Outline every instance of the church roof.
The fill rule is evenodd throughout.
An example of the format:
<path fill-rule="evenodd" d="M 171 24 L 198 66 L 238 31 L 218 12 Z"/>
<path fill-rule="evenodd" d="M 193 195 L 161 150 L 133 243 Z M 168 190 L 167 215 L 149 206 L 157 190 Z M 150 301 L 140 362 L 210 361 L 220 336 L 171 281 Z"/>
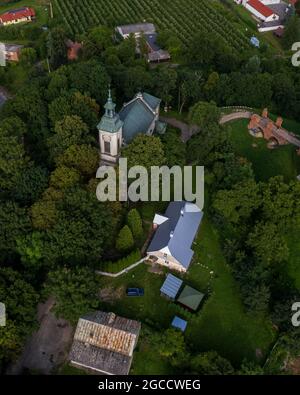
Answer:
<path fill-rule="evenodd" d="M 117 114 L 112 118 L 108 117 L 104 115 L 101 120 L 97 126 L 98 129 L 104 131 L 112 133 L 114 133 L 116 132 L 122 127 L 123 123 L 120 119 L 118 115 Z"/>
<path fill-rule="evenodd" d="M 150 107 L 154 110 L 160 105 L 161 101 L 162 100 L 145 92 L 143 93 L 142 94 L 143 98 Z"/>
<path fill-rule="evenodd" d="M 123 106 L 123 107 L 119 114 L 120 118 L 123 122 L 123 137 L 126 143 L 130 142 L 137 134 L 142 133 L 146 133 L 154 120 L 155 120 L 157 107 L 160 105 L 161 100 L 149 94 L 145 93 L 138 93 L 133 100 Z"/>

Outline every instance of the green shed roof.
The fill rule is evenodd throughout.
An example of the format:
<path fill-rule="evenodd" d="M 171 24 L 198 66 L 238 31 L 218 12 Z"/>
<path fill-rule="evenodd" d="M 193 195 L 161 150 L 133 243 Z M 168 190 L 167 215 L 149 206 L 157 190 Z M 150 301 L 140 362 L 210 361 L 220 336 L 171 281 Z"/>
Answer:
<path fill-rule="evenodd" d="M 178 298 L 177 301 L 182 304 L 193 310 L 197 310 L 199 306 L 205 295 L 191 287 L 186 285 L 181 293 Z"/>

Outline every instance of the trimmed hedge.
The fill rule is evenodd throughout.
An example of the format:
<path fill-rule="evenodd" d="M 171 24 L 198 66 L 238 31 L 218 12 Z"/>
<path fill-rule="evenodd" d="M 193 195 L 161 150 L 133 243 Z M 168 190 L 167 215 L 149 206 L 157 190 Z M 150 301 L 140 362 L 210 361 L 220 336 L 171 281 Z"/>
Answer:
<path fill-rule="evenodd" d="M 125 225 L 120 231 L 116 241 L 116 247 L 119 252 L 127 252 L 131 250 L 133 248 L 134 244 L 134 239 L 131 231 L 128 225 Z"/>
<path fill-rule="evenodd" d="M 112 262 L 114 261 L 109 261 L 101 263 L 100 268 L 101 271 L 104 271 L 110 273 L 117 273 L 133 264 L 138 261 L 142 258 L 140 250 L 135 250 L 125 257 L 118 260 L 119 261 Z"/>

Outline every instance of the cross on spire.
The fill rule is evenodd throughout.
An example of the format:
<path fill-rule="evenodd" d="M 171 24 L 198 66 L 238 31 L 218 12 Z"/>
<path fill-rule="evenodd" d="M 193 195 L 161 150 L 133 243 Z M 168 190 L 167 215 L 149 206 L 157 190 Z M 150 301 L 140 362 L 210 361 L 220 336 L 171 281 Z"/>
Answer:
<path fill-rule="evenodd" d="M 111 118 L 113 118 L 115 115 L 115 108 L 116 106 L 112 99 L 111 91 L 111 87 L 109 83 L 108 96 L 108 98 L 106 103 L 104 107 L 105 109 L 105 116 Z"/>

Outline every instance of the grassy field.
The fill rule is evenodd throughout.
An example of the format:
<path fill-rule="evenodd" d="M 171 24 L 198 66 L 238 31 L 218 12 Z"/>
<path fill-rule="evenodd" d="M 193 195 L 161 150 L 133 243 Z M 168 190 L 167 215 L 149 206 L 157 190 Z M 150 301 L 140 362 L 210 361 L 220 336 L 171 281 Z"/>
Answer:
<path fill-rule="evenodd" d="M 208 222 L 204 220 L 197 240 L 193 247 L 195 251 L 195 259 L 187 275 L 183 277 L 186 283 L 207 294 L 207 298 L 199 312 L 193 314 L 186 311 L 178 305 L 160 296 L 160 288 L 164 280 L 164 275 L 151 273 L 148 266 L 142 265 L 126 275 L 115 279 L 100 277 L 100 287 L 110 289 L 114 299 L 104 304 L 103 308 L 129 318 L 137 319 L 155 329 L 162 330 L 169 327 L 175 314 L 189 321 L 185 336 L 188 344 L 194 352 L 207 351 L 213 349 L 231 360 L 233 364 L 239 365 L 244 358 L 261 362 L 256 356 L 257 349 L 261 350 L 263 359 L 274 339 L 275 335 L 269 322 L 262 317 L 249 315 L 245 312 L 240 299 L 239 291 L 221 252 L 216 232 Z M 167 361 L 159 359 L 142 335 L 134 360 L 132 371 L 134 373 L 162 374 L 171 372 Z M 141 298 L 129 298 L 125 296 L 125 288 L 131 286 L 136 286 L 145 288 L 145 296 Z M 145 359 L 147 355 L 147 366 L 145 366 Z M 209 274 L 213 271 L 214 275 Z"/>
<path fill-rule="evenodd" d="M 240 120 L 230 123 L 231 132 L 230 130 L 231 141 L 237 153 L 247 158 L 253 165 L 253 167 L 257 180 L 266 180 L 273 176 L 279 175 L 283 175 L 286 180 L 294 180 L 297 175 L 300 171 L 300 158 L 295 151 L 295 147 L 291 146 L 292 145 L 281 146 L 273 150 L 268 149 L 266 141 L 263 139 L 258 139 L 251 136 L 247 131 L 248 120 Z M 284 126 L 288 129 L 296 133 L 300 131 L 300 125 L 292 121 L 285 121 Z"/>

